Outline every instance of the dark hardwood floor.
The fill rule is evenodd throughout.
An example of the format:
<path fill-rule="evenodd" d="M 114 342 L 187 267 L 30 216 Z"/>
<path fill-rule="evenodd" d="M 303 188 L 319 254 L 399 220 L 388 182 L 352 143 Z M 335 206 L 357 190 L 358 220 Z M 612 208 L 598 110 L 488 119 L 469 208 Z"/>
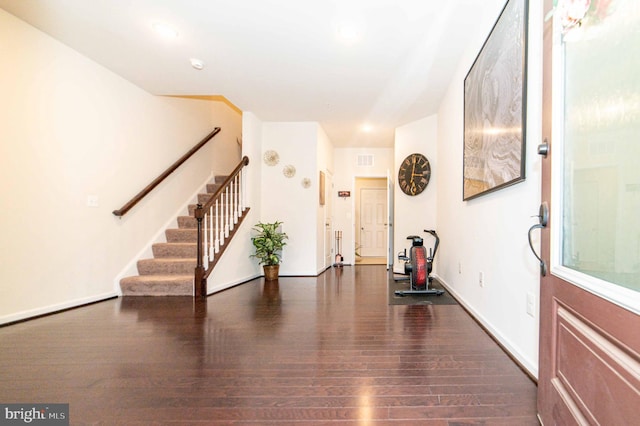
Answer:
<path fill-rule="evenodd" d="M 265 284 L 261 279 L 232 288 L 198 303 L 188 298 L 121 298 L 0 328 L 0 403 L 70 403 L 70 424 L 250 424 L 323 424 L 518 425 L 536 425 L 536 386 L 458 305 L 389 306 L 387 302 L 387 272 L 384 266 L 352 266 L 329 270 L 317 278 L 282 278 L 277 282 Z"/>

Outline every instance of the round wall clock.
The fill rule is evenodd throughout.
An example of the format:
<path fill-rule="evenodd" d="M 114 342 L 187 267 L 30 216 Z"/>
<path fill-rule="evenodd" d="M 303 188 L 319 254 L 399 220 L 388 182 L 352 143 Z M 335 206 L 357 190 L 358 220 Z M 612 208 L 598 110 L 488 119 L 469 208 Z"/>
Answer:
<path fill-rule="evenodd" d="M 414 196 L 419 194 L 424 191 L 429 182 L 431 173 L 430 164 L 428 160 L 424 155 L 417 153 L 413 153 L 405 158 L 399 167 L 398 178 L 398 182 L 401 189 L 406 195 Z"/>

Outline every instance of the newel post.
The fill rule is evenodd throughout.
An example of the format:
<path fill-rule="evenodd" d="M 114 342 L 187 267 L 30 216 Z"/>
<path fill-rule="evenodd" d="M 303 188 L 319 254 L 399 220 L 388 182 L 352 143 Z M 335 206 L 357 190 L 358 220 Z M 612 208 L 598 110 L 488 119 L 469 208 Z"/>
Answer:
<path fill-rule="evenodd" d="M 202 223 L 204 215 L 203 204 L 197 204 L 194 214 L 197 221 L 197 264 L 194 272 L 194 293 L 195 297 L 205 298 L 207 294 L 207 285 L 205 277 L 204 279 L 205 272 L 202 253 L 203 238 L 202 231 Z"/>

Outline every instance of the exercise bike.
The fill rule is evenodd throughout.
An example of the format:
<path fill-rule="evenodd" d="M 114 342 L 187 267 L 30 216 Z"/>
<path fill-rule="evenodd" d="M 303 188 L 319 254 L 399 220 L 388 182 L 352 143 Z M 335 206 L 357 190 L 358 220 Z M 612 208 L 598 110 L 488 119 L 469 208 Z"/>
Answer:
<path fill-rule="evenodd" d="M 407 257 L 406 247 L 403 252 L 398 253 L 398 259 L 404 261 L 404 273 L 410 276 L 393 280 L 397 281 L 410 281 L 410 290 L 398 290 L 394 293 L 399 296 L 412 295 L 435 295 L 439 296 L 443 294 L 444 290 L 428 288 L 432 280 L 431 273 L 433 265 L 433 260 L 436 254 L 439 243 L 439 238 L 435 230 L 423 230 L 435 237 L 435 244 L 432 251 L 430 248 L 428 257 L 422 236 L 411 235 L 406 238 L 413 241 Z"/>

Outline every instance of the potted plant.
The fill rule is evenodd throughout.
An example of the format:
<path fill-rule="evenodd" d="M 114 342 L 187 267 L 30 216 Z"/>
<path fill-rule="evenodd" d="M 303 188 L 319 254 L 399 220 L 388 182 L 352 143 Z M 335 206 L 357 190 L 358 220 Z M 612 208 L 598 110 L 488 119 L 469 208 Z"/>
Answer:
<path fill-rule="evenodd" d="M 286 244 L 285 240 L 289 237 L 284 233 L 279 231 L 279 227 L 283 222 L 277 221 L 273 223 L 265 223 L 259 222 L 252 229 L 258 233 L 252 238 L 252 242 L 255 248 L 255 254 L 252 254 L 251 257 L 256 257 L 263 266 L 266 281 L 277 280 L 279 273 L 279 266 L 281 259 L 282 249 Z"/>

